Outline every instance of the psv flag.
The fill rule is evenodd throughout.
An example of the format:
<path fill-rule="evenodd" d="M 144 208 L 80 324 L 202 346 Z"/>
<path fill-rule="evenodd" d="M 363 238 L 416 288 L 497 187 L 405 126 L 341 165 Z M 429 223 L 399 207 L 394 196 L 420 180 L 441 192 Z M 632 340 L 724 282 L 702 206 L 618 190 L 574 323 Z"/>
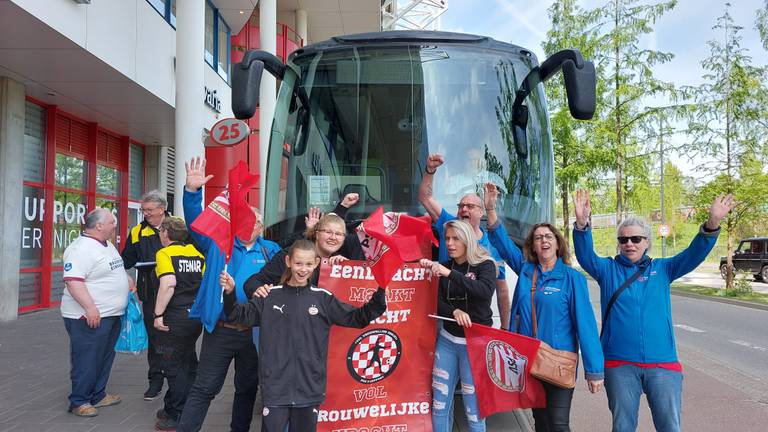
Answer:
<path fill-rule="evenodd" d="M 372 273 L 379 286 L 386 287 L 400 267 L 406 262 L 414 261 L 431 256 L 431 245 L 439 245 L 431 230 L 431 221 L 428 216 L 420 217 L 414 217 L 403 213 L 385 212 L 381 206 L 365 220 L 356 229 L 359 240 Z"/>
<path fill-rule="evenodd" d="M 547 405 L 543 387 L 539 381 L 530 375 L 530 369 L 540 345 L 539 340 L 514 333 L 473 323 L 471 327 L 464 328 L 470 365 L 475 386 L 480 415 L 483 419 L 495 413 L 523 408 L 543 408 Z"/>
<path fill-rule="evenodd" d="M 226 263 L 230 260 L 235 237 L 242 239 L 249 239 L 253 231 L 256 219 L 253 211 L 245 199 L 250 188 L 258 183 L 259 176 L 249 173 L 247 164 L 241 160 L 234 168 L 229 171 L 229 178 L 228 189 L 219 194 L 201 213 L 190 225 L 193 230 L 210 238 L 225 255 Z"/>

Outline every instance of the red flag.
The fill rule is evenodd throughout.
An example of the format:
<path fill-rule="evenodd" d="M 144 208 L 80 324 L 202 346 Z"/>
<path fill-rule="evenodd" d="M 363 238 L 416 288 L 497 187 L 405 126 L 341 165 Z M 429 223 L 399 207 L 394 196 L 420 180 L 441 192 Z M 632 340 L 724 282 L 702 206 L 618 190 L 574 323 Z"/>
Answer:
<path fill-rule="evenodd" d="M 190 225 L 193 230 L 210 238 L 226 256 L 226 262 L 230 259 L 235 236 L 247 241 L 252 234 L 255 222 L 255 215 L 245 199 L 249 189 L 258 182 L 259 176 L 250 174 L 245 163 L 241 160 L 229 173 L 229 189 L 219 194 Z"/>
<path fill-rule="evenodd" d="M 429 217 L 414 217 L 399 213 L 390 212 L 384 213 L 383 206 L 379 208 L 357 227 L 357 233 L 367 261 L 373 275 L 380 287 L 386 287 L 402 264 L 407 261 L 413 261 L 430 256 L 432 244 L 437 245 L 437 241 L 432 233 L 431 224 Z"/>
<path fill-rule="evenodd" d="M 546 406 L 546 397 L 541 383 L 530 375 L 530 369 L 540 344 L 539 340 L 514 333 L 473 323 L 471 327 L 464 327 L 468 354 L 477 396 L 480 416 L 484 418 L 498 412 L 522 408 L 542 408 Z"/>

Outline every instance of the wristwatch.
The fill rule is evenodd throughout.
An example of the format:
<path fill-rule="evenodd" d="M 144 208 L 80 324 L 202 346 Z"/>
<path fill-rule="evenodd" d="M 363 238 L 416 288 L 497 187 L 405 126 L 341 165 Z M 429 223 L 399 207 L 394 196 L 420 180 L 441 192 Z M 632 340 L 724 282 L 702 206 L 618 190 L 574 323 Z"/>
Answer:
<path fill-rule="evenodd" d="M 159 318 L 164 316 L 164 312 L 159 314 L 158 314 L 154 312 L 153 313 L 153 317 L 155 318 Z"/>

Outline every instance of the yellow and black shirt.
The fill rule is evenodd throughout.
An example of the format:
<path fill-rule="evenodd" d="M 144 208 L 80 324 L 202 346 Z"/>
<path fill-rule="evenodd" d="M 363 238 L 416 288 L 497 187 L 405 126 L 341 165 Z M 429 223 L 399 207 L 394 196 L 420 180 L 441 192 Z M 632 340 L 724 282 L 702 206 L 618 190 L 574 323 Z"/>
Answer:
<path fill-rule="evenodd" d="M 149 225 L 146 221 L 143 221 L 130 230 L 126 244 L 121 254 L 124 264 L 125 269 L 130 269 L 136 267 L 138 271 L 136 284 L 140 300 L 144 302 L 148 301 L 154 303 L 159 285 L 155 270 L 155 262 L 156 254 L 162 247 L 157 229 Z"/>
<path fill-rule="evenodd" d="M 176 284 L 173 295 L 164 312 L 166 316 L 186 318 L 188 309 L 192 306 L 200 286 L 205 267 L 204 256 L 191 244 L 173 243 L 161 249 L 156 253 L 156 275 L 158 279 L 166 275 L 174 275 L 176 279 Z"/>

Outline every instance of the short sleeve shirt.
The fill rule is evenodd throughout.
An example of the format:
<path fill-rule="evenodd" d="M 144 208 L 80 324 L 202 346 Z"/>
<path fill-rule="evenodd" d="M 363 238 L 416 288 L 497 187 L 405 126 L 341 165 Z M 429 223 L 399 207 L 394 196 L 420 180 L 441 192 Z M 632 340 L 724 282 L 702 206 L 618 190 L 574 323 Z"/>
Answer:
<path fill-rule="evenodd" d="M 127 275 L 124 268 L 122 258 L 112 243 L 108 242 L 102 242 L 86 235 L 81 235 L 65 249 L 63 259 L 64 263 L 63 276 L 64 281 L 80 281 L 84 283 L 94 303 L 102 317 L 119 316 L 123 315 L 127 305 L 129 288 Z M 85 310 L 72 296 L 68 288 L 64 288 L 60 309 L 64 318 L 77 319 L 85 316 Z"/>
<path fill-rule="evenodd" d="M 449 213 L 443 208 L 440 215 L 434 226 L 438 234 L 439 242 L 439 262 L 445 262 L 450 260 L 445 243 L 444 230 L 444 224 L 449 221 L 457 219 L 457 217 Z M 482 238 L 478 242 L 478 244 L 484 247 L 490 254 L 493 259 L 497 264 L 498 270 L 499 270 L 497 278 L 499 280 L 505 280 L 505 269 L 504 262 L 497 250 L 491 245 L 490 240 L 485 230 L 481 227 L 483 234 Z"/>
<path fill-rule="evenodd" d="M 159 280 L 164 276 L 171 275 L 176 276 L 176 284 L 173 295 L 166 308 L 165 315 L 176 317 L 185 317 L 188 310 L 193 304 L 200 286 L 205 267 L 203 255 L 191 244 L 181 244 L 175 243 L 159 250 L 156 255 L 156 274 Z"/>

